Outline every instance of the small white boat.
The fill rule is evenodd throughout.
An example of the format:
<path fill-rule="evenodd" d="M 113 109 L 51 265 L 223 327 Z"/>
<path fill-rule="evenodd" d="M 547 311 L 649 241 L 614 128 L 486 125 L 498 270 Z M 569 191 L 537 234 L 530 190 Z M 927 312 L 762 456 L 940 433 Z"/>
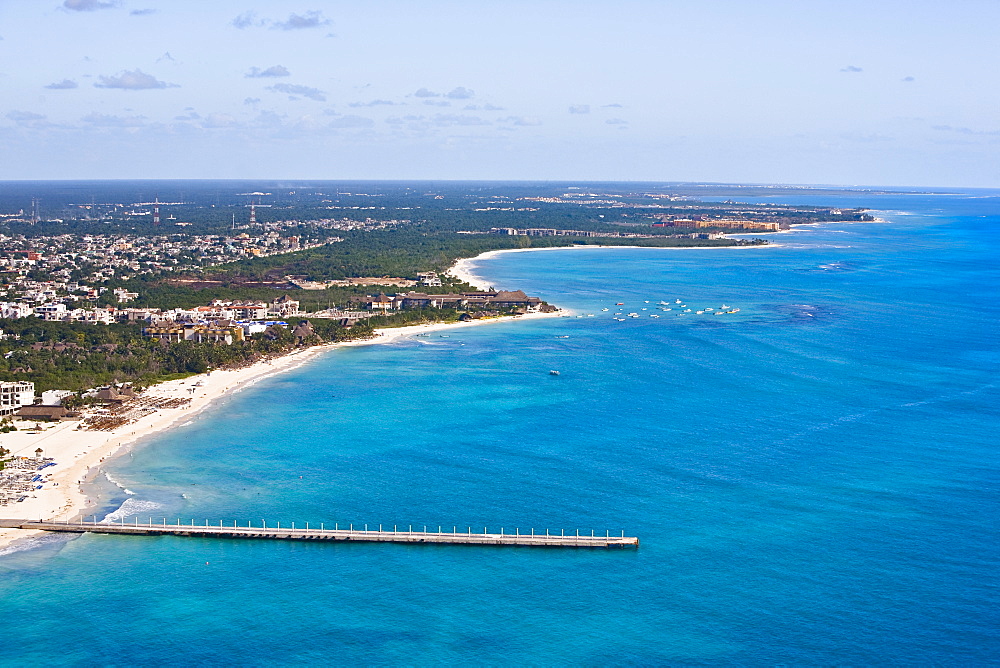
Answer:
<path fill-rule="evenodd" d="M 702 310 L 698 310 L 700 311 L 696 311 L 696 314 L 702 314 L 705 312 Z"/>
<path fill-rule="evenodd" d="M 549 374 L 555 376 L 559 376 L 560 374 L 561 373 L 557 370 L 551 370 L 550 369 Z"/>

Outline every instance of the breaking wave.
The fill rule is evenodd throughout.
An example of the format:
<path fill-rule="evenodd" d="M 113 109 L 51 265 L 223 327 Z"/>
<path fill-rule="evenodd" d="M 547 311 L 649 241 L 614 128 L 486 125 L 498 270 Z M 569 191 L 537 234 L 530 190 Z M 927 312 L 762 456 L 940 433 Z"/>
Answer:
<path fill-rule="evenodd" d="M 130 498 L 125 500 L 119 508 L 106 515 L 99 523 L 113 523 L 131 517 L 136 516 L 140 516 L 145 513 L 150 513 L 162 507 L 160 503 Z"/>
<path fill-rule="evenodd" d="M 107 471 L 103 471 L 104 475 L 109 482 L 122 490 L 126 494 L 131 496 L 135 494 L 134 492 L 128 489 L 117 480 L 110 475 Z"/>

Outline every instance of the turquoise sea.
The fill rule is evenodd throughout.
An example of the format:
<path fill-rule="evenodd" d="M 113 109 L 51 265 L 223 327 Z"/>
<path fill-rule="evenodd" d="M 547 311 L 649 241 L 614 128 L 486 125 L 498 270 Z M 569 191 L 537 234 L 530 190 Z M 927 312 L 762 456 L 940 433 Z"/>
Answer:
<path fill-rule="evenodd" d="M 1000 437 L 1000 326 L 1000 191 L 919 194 L 858 192 L 780 197 L 783 202 L 872 207 L 888 222 L 824 225 L 772 236 L 774 247 L 750 249 L 585 249 L 503 254 L 478 263 L 476 272 L 498 287 L 518 287 L 572 310 L 575 316 L 452 330 L 391 344 L 343 349 L 246 389 L 169 433 L 157 436 L 108 466 L 100 515 L 293 522 L 623 531 L 642 540 L 639 550 L 590 551 L 113 537 L 54 538 L 0 558 L 0 665 L 293 665 L 302 664 L 667 665 L 983 665 L 1000 663 Z M 694 310 L 725 305 L 739 313 L 678 315 L 677 298 Z M 615 320 L 616 311 L 643 316 Z"/>

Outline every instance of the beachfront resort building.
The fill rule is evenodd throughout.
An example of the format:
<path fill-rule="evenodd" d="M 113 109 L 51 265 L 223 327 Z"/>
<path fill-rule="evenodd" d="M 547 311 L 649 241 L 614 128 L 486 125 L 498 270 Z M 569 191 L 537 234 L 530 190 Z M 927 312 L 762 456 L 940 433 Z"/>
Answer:
<path fill-rule="evenodd" d="M 385 311 L 425 308 L 521 309 L 528 311 L 537 311 L 542 305 L 542 300 L 537 297 L 530 297 L 520 290 L 514 291 L 494 291 L 435 294 L 412 292 L 389 297 L 383 294 L 370 299 L 366 304 L 370 310 Z"/>
<path fill-rule="evenodd" d="M 244 331 L 242 327 L 236 326 L 229 327 L 214 325 L 206 325 L 191 323 L 182 324 L 166 324 L 148 327 L 143 330 L 144 335 L 154 339 L 169 342 L 192 341 L 200 343 L 205 342 L 231 344 L 235 341 L 244 341 Z"/>
<path fill-rule="evenodd" d="M 34 400 L 34 383 L 26 381 L 0 381 L 0 416 L 5 416 L 14 414 L 23 406 L 29 406 L 33 404 Z"/>

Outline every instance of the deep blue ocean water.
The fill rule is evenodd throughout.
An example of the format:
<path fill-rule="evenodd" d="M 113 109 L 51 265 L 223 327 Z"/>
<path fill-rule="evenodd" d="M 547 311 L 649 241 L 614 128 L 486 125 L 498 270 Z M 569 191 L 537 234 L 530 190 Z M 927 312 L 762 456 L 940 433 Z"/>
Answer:
<path fill-rule="evenodd" d="M 384 345 L 343 349 L 242 391 L 180 428 L 154 438 L 108 466 L 108 473 L 133 496 L 105 485 L 105 510 L 156 518 L 400 525 L 623 531 L 642 540 L 639 550 L 580 551 L 81 536 L 0 557 L 0 664 L 137 665 L 439 664 L 976 665 L 1000 663 L 1000 437 L 1000 327 L 1000 191 L 947 195 L 864 193 L 780 198 L 782 202 L 872 206 L 889 222 L 815 226 L 772 236 L 777 246 L 747 250 L 582 249 L 504 254 L 479 263 L 476 271 L 497 286 L 522 288 L 573 311 L 573 317 L 466 328 Z M 694 309 L 729 305 L 738 314 L 677 316 L 676 298 Z M 641 318 L 612 319 L 615 312 L 638 312 Z"/>

